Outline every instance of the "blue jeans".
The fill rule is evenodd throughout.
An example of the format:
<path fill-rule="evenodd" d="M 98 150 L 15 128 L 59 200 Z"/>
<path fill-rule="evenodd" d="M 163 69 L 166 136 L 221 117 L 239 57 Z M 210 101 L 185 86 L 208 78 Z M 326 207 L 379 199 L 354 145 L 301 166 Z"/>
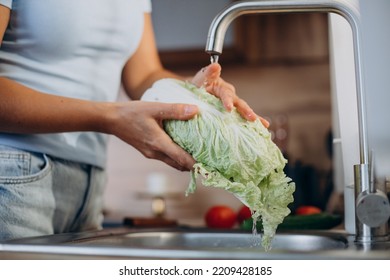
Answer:
<path fill-rule="evenodd" d="M 106 180 L 105 172 L 100 168 L 50 157 L 44 154 L 32 153 L 0 145 L 0 241 L 19 238 L 68 232 L 82 231 L 100 229 L 102 224 L 103 218 L 102 210 L 103 206 L 103 190 Z"/>

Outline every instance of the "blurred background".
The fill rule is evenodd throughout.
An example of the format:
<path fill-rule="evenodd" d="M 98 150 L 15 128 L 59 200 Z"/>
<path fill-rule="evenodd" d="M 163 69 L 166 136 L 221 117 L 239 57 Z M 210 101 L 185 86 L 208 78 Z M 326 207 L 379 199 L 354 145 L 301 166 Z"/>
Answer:
<path fill-rule="evenodd" d="M 299 14 L 275 15 L 248 15 L 240 17 L 231 25 L 225 38 L 224 51 L 219 61 L 223 68 L 222 77 L 234 85 L 238 95 L 249 103 L 256 113 L 269 119 L 276 144 L 280 147 L 289 161 L 286 171 L 296 182 L 297 188 L 293 209 L 300 205 L 313 205 L 327 211 L 340 213 L 343 209 L 342 200 L 333 179 L 332 166 L 332 144 L 331 131 L 332 127 L 329 22 L 328 14 Z M 196 193 L 185 198 L 185 193 L 189 180 L 189 173 L 177 171 L 157 161 L 144 158 L 139 152 L 112 136 L 110 140 L 108 168 L 108 186 L 105 197 L 105 209 L 107 218 L 138 217 L 149 217 L 153 215 L 152 203 L 153 197 L 161 196 L 165 197 L 167 217 L 190 223 L 201 223 L 206 210 L 213 205 L 224 204 L 236 209 L 242 205 L 236 198 L 224 191 L 204 187 L 200 185 Z M 227 0 L 153 0 L 153 18 L 158 46 L 163 64 L 170 69 L 187 76 L 192 75 L 209 63 L 210 59 L 204 50 L 209 25 L 214 17 L 223 7 L 231 2 Z M 121 94 L 120 99 L 126 99 Z"/>

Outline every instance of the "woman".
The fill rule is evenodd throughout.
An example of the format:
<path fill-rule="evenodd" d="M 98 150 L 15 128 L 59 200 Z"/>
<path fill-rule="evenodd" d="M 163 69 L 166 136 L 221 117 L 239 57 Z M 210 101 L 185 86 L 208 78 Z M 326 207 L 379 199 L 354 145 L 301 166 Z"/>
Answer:
<path fill-rule="evenodd" d="M 148 158 L 158 159 L 179 170 L 190 170 L 195 162 L 193 158 L 173 142 L 161 127 L 164 119 L 190 119 L 196 115 L 197 107 L 191 105 L 136 102 L 155 80 L 168 77 L 182 78 L 163 68 L 159 59 L 152 28 L 150 0 L 58 0 L 54 1 L 0 0 L 0 229 L 0 240 L 22 237 L 101 228 L 102 219 L 102 201 L 107 134 L 116 136 L 134 147 Z M 228 111 L 235 106 L 245 119 L 254 120 L 258 117 L 247 104 L 236 96 L 233 86 L 221 80 L 219 64 L 212 64 L 199 71 L 190 81 L 199 86 L 206 85 L 208 91 L 220 98 Z M 115 102 L 120 84 L 132 101 L 119 103 Z"/>

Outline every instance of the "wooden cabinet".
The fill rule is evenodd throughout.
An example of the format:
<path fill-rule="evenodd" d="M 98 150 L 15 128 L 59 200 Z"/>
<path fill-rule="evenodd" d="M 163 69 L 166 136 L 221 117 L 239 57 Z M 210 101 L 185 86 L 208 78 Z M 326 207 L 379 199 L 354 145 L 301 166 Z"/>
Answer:
<path fill-rule="evenodd" d="M 328 15 L 319 13 L 305 13 L 303 14 L 265 14 L 245 15 L 238 18 L 235 22 L 234 29 L 235 45 L 238 53 L 244 61 L 251 64 L 256 63 L 265 63 L 282 62 L 295 63 L 304 62 L 323 61 L 328 59 Z"/>
<path fill-rule="evenodd" d="M 225 44 L 222 57 L 224 65 L 228 63 L 249 64 L 292 63 L 323 62 L 328 61 L 328 18 L 327 14 L 317 13 L 307 13 L 297 14 L 260 14 L 242 15 L 232 22 L 228 29 L 233 29 L 233 43 Z M 160 53 L 163 64 L 169 68 L 186 67 L 197 67 L 202 66 L 209 61 L 209 57 L 204 53 L 204 48 L 194 47 L 194 48 L 166 50 L 160 51 Z"/>

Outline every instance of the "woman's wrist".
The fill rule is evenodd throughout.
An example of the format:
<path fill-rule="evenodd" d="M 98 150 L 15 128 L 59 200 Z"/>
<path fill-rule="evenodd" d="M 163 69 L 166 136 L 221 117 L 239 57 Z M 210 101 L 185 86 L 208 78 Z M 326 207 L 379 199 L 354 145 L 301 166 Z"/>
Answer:
<path fill-rule="evenodd" d="M 120 103 L 108 102 L 97 102 L 89 109 L 93 111 L 89 112 L 90 118 L 88 118 L 88 121 L 85 126 L 90 128 L 86 130 L 108 134 L 116 134 L 114 133 L 119 117 L 118 115 Z"/>

